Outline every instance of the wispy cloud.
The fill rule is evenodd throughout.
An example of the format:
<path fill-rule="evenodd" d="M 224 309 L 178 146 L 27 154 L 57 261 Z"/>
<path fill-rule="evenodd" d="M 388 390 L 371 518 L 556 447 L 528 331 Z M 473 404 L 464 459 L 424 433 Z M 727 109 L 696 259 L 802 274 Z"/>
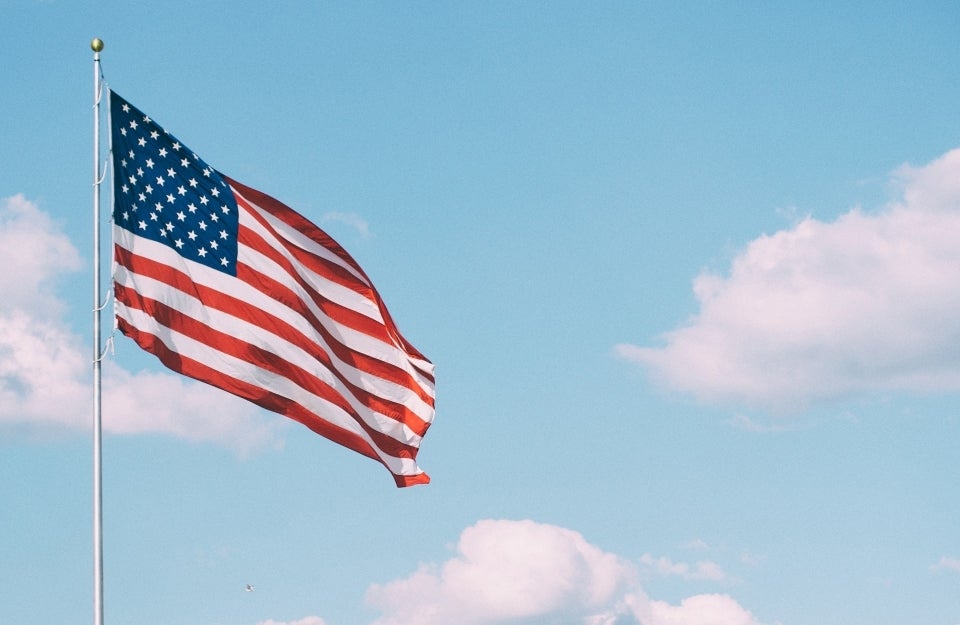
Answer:
<path fill-rule="evenodd" d="M 321 221 L 323 223 L 337 222 L 342 223 L 356 230 L 359 234 L 365 238 L 370 236 L 369 223 L 360 216 L 354 213 L 334 212 L 327 212 L 322 216 Z"/>
<path fill-rule="evenodd" d="M 660 348 L 623 344 L 614 349 L 623 358 L 642 364 L 662 386 L 692 395 L 705 402 L 744 405 L 777 413 L 792 412 L 813 402 L 836 399 L 871 391 L 960 391 L 960 243 L 960 150 L 954 150 L 924 167 L 901 167 L 892 176 L 902 194 L 876 215 L 854 209 L 830 223 L 806 217 L 787 229 L 755 239 L 734 258 L 726 275 L 706 271 L 696 278 L 692 287 L 700 305 L 699 313 L 687 324 L 665 334 Z"/>
<path fill-rule="evenodd" d="M 91 427 L 90 347 L 82 345 L 82 339 L 71 331 L 64 319 L 65 303 L 56 292 L 58 280 L 82 267 L 77 250 L 55 222 L 35 204 L 20 195 L 0 200 L 0 264 L 6 268 L 0 275 L 0 407 L 0 422 L 34 434 Z M 270 419 L 248 403 L 202 384 L 169 374 L 146 371 L 132 373 L 111 360 L 103 368 L 103 429 L 109 433 L 163 433 L 194 441 L 215 442 L 245 454 L 259 448 L 280 446 L 282 419 Z"/>
<path fill-rule="evenodd" d="M 505 625 L 519 622 L 600 625 L 759 625 L 759 621 L 729 596 L 720 594 L 698 595 L 685 599 L 678 605 L 649 599 L 639 584 L 636 566 L 591 544 L 575 531 L 532 521 L 484 520 L 464 530 L 460 537 L 456 555 L 440 565 L 423 565 L 408 577 L 372 586 L 367 593 L 367 602 L 382 613 L 373 625 Z M 692 569 L 707 573 L 710 566 Z"/>
<path fill-rule="evenodd" d="M 947 571 L 960 573 L 960 558 L 955 558 L 946 556 L 942 556 L 939 561 L 931 566 L 930 569 L 935 572 Z"/>
<path fill-rule="evenodd" d="M 640 559 L 640 563 L 647 572 L 660 576 L 673 576 L 688 580 L 705 580 L 719 582 L 726 582 L 731 580 L 730 576 L 715 562 L 706 560 L 693 563 L 681 562 L 676 562 L 664 556 L 655 557 L 650 554 L 644 554 Z"/>
<path fill-rule="evenodd" d="M 789 431 L 797 429 L 796 423 L 789 421 L 785 421 L 781 419 L 773 421 L 763 421 L 741 414 L 739 414 L 729 419 L 728 423 L 735 428 L 749 432 L 760 432 L 764 433 Z"/>
<path fill-rule="evenodd" d="M 702 551 L 708 551 L 710 548 L 709 544 L 704 541 L 705 540 L 699 538 L 695 538 L 686 542 L 681 545 L 681 548 L 689 550 Z"/>

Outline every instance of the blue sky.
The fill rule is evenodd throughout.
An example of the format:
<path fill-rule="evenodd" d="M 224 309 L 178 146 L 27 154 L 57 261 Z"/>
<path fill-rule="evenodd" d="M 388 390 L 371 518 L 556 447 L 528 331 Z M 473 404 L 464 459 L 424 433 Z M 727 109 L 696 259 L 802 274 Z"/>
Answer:
<path fill-rule="evenodd" d="M 119 334 L 104 373 L 105 622 L 178 625 L 955 625 L 960 622 L 960 510 L 956 442 L 960 429 L 960 65 L 960 10 L 951 3 L 378 3 L 139 3 L 2 1 L 8 63 L 0 81 L 5 113 L 0 122 L 0 417 L 0 621 L 27 625 L 92 619 L 90 384 L 91 318 L 92 37 L 102 37 L 105 81 L 220 170 L 293 206 L 331 233 L 371 275 L 405 335 L 437 365 L 437 416 L 418 457 L 432 484 L 397 490 L 385 469 L 282 418 L 170 374 Z"/>

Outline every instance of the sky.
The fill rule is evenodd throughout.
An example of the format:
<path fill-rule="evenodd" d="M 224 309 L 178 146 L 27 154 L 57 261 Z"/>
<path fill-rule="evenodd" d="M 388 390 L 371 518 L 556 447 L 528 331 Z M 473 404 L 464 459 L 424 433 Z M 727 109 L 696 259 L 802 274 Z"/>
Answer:
<path fill-rule="evenodd" d="M 960 122 L 960 8 L 949 2 L 766 3 L 762 2 L 121 2 L 0 0 L 8 59 L 0 89 L 0 508 L 0 622 L 32 625 L 92 620 L 92 303 L 110 292 L 93 293 L 93 229 L 104 236 L 103 271 L 109 277 L 109 192 L 100 224 L 93 224 L 92 205 L 93 153 L 93 37 L 102 37 L 104 81 L 227 175 L 291 205 L 342 243 L 372 278 L 405 336 L 437 366 L 437 415 L 417 458 L 433 482 L 399 490 L 384 467 L 273 413 L 171 373 L 105 322 L 103 457 L 105 622 L 165 625 L 956 625 L 960 622 Z"/>

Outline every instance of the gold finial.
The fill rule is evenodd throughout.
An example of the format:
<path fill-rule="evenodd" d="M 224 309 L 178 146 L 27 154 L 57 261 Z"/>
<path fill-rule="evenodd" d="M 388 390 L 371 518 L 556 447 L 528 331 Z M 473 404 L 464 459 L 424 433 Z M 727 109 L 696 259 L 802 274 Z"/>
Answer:
<path fill-rule="evenodd" d="M 95 38 L 90 42 L 91 49 L 95 52 L 101 52 L 104 47 L 103 41 L 99 38 Z"/>

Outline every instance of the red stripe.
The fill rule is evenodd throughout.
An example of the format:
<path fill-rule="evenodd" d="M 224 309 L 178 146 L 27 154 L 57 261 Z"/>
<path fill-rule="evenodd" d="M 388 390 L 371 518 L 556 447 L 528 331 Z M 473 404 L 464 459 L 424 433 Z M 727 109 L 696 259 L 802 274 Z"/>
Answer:
<path fill-rule="evenodd" d="M 335 353 L 341 361 L 357 368 L 360 374 L 367 373 L 406 388 L 432 408 L 434 400 L 409 373 L 390 363 L 353 351 L 338 341 L 322 324 L 294 293 L 281 284 L 254 272 L 242 264 L 238 269 L 238 274 L 252 274 L 263 282 L 270 282 L 266 289 L 259 289 L 273 299 L 280 301 L 305 318 L 322 337 L 323 344 L 312 340 L 287 322 L 260 308 L 211 288 L 195 283 L 185 274 L 166 264 L 135 254 L 117 245 L 115 253 L 116 262 L 134 273 L 152 278 L 196 298 L 204 305 L 250 322 L 291 342 L 318 359 L 346 385 L 358 400 L 385 415 L 404 423 L 419 435 L 423 436 L 430 424 L 401 404 L 373 395 L 351 382 L 347 376 L 337 369 L 322 347 L 327 347 Z"/>
<path fill-rule="evenodd" d="M 370 287 L 382 316 L 391 334 L 396 337 L 407 352 L 416 358 L 430 362 L 420 352 L 401 335 L 379 294 L 372 286 L 372 282 L 356 261 L 335 241 L 326 233 L 294 210 L 270 196 L 244 185 L 224 175 L 225 180 L 240 193 L 234 193 L 235 199 L 252 214 L 259 212 L 247 201 L 247 197 L 260 208 L 335 254 L 357 272 Z"/>
<path fill-rule="evenodd" d="M 417 448 L 399 441 L 366 423 L 352 406 L 332 387 L 306 370 L 262 348 L 212 328 L 160 302 L 146 297 L 134 290 L 116 285 L 116 299 L 132 308 L 140 310 L 152 318 L 159 324 L 245 362 L 283 377 L 338 407 L 351 417 L 370 437 L 379 449 L 395 457 L 416 458 Z"/>
<path fill-rule="evenodd" d="M 376 303 L 375 290 L 369 280 L 358 268 L 352 265 L 359 274 L 350 271 L 342 265 L 334 262 L 315 253 L 290 243 L 284 235 L 278 232 L 274 226 L 252 205 L 242 196 L 235 196 L 238 204 L 244 208 L 249 216 L 257 222 L 264 229 L 289 253 L 300 263 L 313 272 L 324 277 L 329 280 L 352 290 L 372 303 Z M 332 241 L 329 236 L 324 234 L 327 241 Z M 274 247 L 268 243 L 264 247 Z"/>
<path fill-rule="evenodd" d="M 237 277 L 267 296 L 280 302 L 305 319 L 330 347 L 333 352 L 344 362 L 350 363 L 359 369 L 369 371 L 378 377 L 408 388 L 429 405 L 433 405 L 433 396 L 424 390 L 419 382 L 412 374 L 395 364 L 381 360 L 350 348 L 336 338 L 298 295 L 284 283 L 258 272 L 245 263 L 237 263 Z M 403 353 L 396 344 L 392 344 L 382 332 L 383 326 L 356 312 L 329 301 L 319 301 L 315 295 L 314 300 L 327 317 L 345 326 L 385 343 L 391 349 Z M 433 381 L 432 375 L 422 374 L 432 385 Z M 313 293 L 313 289 L 306 285 L 302 285 L 309 293 Z M 410 362 L 419 372 L 420 369 Z M 381 332 L 373 331 L 380 328 Z"/>
<path fill-rule="evenodd" d="M 241 380 L 228 376 L 197 361 L 172 351 L 157 337 L 149 333 L 141 331 L 122 318 L 118 318 L 118 327 L 123 334 L 133 339 L 142 349 L 157 356 L 163 364 L 172 370 L 229 392 L 267 409 L 302 423 L 313 431 L 345 447 L 377 461 L 390 469 L 379 457 L 366 440 L 356 434 L 336 426 L 312 413 L 293 401 Z M 397 486 L 406 486 L 429 483 L 429 477 L 425 472 L 414 475 L 394 475 Z"/>
<path fill-rule="evenodd" d="M 253 249 L 273 261 L 287 273 L 291 281 L 300 286 L 311 298 L 314 303 L 329 317 L 346 326 L 375 338 L 391 346 L 396 346 L 382 323 L 358 312 L 330 300 L 320 293 L 301 276 L 294 264 L 253 230 L 241 226 L 238 233 L 238 243 Z M 237 277 L 264 293 L 272 296 L 278 288 L 298 301 L 300 297 L 296 295 L 292 289 L 269 277 L 258 274 L 250 267 L 238 262 Z M 246 270 L 241 274 L 241 268 Z"/>

